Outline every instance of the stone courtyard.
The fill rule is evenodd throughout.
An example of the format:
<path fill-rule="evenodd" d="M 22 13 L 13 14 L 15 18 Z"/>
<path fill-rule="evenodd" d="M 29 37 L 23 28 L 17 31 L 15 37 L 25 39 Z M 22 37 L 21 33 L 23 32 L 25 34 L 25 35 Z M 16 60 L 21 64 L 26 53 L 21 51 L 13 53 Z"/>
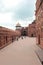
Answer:
<path fill-rule="evenodd" d="M 12 43 L 4 48 L 0 50 L 0 65 L 41 65 L 41 63 L 36 53 L 35 52 L 36 48 L 37 50 L 36 42 L 36 38 L 34 37 L 35 38 L 27 37 L 22 38 L 24 39 L 19 38 L 18 41 L 16 40 Z"/>

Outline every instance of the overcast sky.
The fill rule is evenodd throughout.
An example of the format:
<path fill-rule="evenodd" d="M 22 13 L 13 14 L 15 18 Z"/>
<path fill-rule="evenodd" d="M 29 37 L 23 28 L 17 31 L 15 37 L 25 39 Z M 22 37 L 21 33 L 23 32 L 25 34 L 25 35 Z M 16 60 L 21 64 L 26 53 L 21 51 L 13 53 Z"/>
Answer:
<path fill-rule="evenodd" d="M 0 0 L 0 26 L 3 26 L 8 28 L 15 29 L 16 24 L 19 22 L 22 26 L 26 26 L 30 23 L 35 19 L 34 13 L 35 9 L 35 1 L 37 0 Z"/>

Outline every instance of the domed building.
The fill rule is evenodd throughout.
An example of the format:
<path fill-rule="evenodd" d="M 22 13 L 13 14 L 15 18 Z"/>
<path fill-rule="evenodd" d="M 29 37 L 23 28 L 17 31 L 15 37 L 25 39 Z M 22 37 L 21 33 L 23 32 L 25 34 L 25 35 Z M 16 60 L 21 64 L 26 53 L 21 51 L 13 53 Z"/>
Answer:
<path fill-rule="evenodd" d="M 22 27 L 21 26 L 18 22 L 16 25 L 16 30 L 21 30 Z"/>
<path fill-rule="evenodd" d="M 21 36 L 28 36 L 28 27 L 22 27 L 18 22 L 16 25 L 16 30 L 18 30 L 21 34 Z"/>

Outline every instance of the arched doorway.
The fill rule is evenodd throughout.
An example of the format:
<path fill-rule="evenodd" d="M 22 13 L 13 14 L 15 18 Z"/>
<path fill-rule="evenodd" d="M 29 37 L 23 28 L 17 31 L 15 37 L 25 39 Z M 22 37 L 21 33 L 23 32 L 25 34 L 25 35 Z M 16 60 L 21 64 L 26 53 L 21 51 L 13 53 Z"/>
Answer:
<path fill-rule="evenodd" d="M 35 35 L 31 34 L 31 38 L 32 37 Z"/>
<path fill-rule="evenodd" d="M 25 30 L 22 32 L 22 36 L 27 36 L 27 32 Z"/>

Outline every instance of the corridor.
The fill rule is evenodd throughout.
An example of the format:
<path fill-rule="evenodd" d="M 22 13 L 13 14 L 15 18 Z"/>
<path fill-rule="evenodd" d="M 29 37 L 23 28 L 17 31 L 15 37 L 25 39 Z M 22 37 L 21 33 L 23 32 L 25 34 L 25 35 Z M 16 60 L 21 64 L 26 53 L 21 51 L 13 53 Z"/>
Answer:
<path fill-rule="evenodd" d="M 23 37 L 25 38 L 21 39 L 21 37 L 17 42 L 17 40 L 12 43 L 6 47 L 0 50 L 0 65 L 41 65 L 41 63 L 37 56 L 35 52 L 36 46 L 35 48 L 36 44 L 36 38 Z"/>

